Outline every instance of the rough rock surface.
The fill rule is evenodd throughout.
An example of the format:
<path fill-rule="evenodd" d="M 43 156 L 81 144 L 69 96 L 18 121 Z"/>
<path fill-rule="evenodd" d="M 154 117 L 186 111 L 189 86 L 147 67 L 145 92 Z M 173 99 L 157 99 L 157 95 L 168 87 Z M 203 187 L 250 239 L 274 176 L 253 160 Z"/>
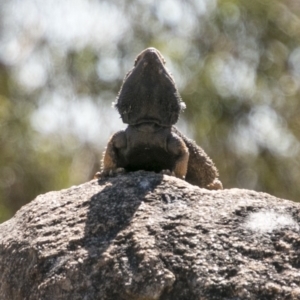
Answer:
<path fill-rule="evenodd" d="M 35 200 L 20 209 L 12 219 L 0 225 L 0 299 L 34 299 L 126 299 L 143 300 L 162 299 L 166 300 L 221 299 L 300 299 L 300 237 L 299 232 L 300 206 L 290 201 L 279 199 L 264 193 L 237 189 L 213 191 L 198 188 L 174 177 L 140 171 L 100 181 L 94 180 L 79 186 L 38 196 Z"/>

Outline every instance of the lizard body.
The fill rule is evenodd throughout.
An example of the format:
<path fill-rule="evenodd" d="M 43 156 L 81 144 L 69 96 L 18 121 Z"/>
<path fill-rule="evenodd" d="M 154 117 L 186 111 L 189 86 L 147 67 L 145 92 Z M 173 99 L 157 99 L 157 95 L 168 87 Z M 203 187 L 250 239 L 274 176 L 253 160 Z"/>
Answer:
<path fill-rule="evenodd" d="M 181 133 L 174 125 L 177 121 L 180 113 L 186 106 L 181 99 L 174 80 L 172 76 L 166 68 L 164 58 L 156 48 L 147 48 L 138 55 L 135 61 L 133 69 L 129 71 L 125 77 L 116 101 L 116 106 L 124 123 L 128 124 L 127 128 L 114 134 L 110 139 L 103 156 L 101 172 L 99 176 L 111 174 L 120 171 L 131 171 L 142 170 L 169 173 L 192 184 L 209 189 L 223 189 L 222 184 L 218 177 L 218 172 L 214 164 L 201 147 Z"/>

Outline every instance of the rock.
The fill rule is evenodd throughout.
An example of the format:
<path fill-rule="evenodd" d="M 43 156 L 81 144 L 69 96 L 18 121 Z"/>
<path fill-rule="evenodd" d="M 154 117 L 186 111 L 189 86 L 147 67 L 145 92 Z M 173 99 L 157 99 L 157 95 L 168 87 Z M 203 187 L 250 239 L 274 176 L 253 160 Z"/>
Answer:
<path fill-rule="evenodd" d="M 180 300 L 207 299 L 300 299 L 300 239 L 299 230 L 300 208 L 298 204 L 253 191 L 236 189 L 213 191 L 201 189 L 177 178 L 141 171 L 104 180 L 88 182 L 79 186 L 38 196 L 35 200 L 20 209 L 12 219 L 0 225 L 0 299 L 86 299 Z"/>

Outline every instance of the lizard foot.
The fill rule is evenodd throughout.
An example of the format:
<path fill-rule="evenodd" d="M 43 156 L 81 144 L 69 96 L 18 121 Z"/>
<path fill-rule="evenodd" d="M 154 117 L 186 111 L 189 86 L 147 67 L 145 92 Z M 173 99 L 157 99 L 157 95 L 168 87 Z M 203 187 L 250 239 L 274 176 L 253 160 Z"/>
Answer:
<path fill-rule="evenodd" d="M 208 189 L 211 190 L 216 190 L 223 189 L 223 186 L 220 180 L 218 179 L 214 179 L 214 181 L 205 187 Z"/>
<path fill-rule="evenodd" d="M 94 175 L 94 179 L 101 179 L 107 177 L 111 177 L 115 176 L 126 173 L 124 168 L 117 168 L 115 169 L 106 170 L 99 172 L 98 172 Z"/>
<path fill-rule="evenodd" d="M 160 173 L 165 175 L 174 176 L 175 178 L 175 174 L 174 171 L 168 170 L 169 169 L 165 169 L 161 171 L 160 172 Z"/>

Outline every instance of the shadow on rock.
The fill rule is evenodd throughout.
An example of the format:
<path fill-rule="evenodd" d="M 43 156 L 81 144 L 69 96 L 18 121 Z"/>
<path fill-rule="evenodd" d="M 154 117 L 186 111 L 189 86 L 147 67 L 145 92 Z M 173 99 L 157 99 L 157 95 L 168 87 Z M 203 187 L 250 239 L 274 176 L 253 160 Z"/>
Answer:
<path fill-rule="evenodd" d="M 162 175 L 148 176 L 147 177 L 143 176 L 143 171 L 141 171 L 141 176 L 136 176 L 137 172 L 128 174 L 125 176 L 119 176 L 109 179 L 102 191 L 92 196 L 91 200 L 88 202 L 89 206 L 87 216 L 85 230 L 84 247 L 88 250 L 90 258 L 93 259 L 93 257 L 98 258 L 109 247 L 112 240 L 114 240 L 118 233 L 126 228 L 130 223 L 134 215 L 138 208 L 145 199 L 145 196 L 153 191 L 162 181 Z M 99 185 L 102 185 L 105 180 L 99 180 Z"/>

